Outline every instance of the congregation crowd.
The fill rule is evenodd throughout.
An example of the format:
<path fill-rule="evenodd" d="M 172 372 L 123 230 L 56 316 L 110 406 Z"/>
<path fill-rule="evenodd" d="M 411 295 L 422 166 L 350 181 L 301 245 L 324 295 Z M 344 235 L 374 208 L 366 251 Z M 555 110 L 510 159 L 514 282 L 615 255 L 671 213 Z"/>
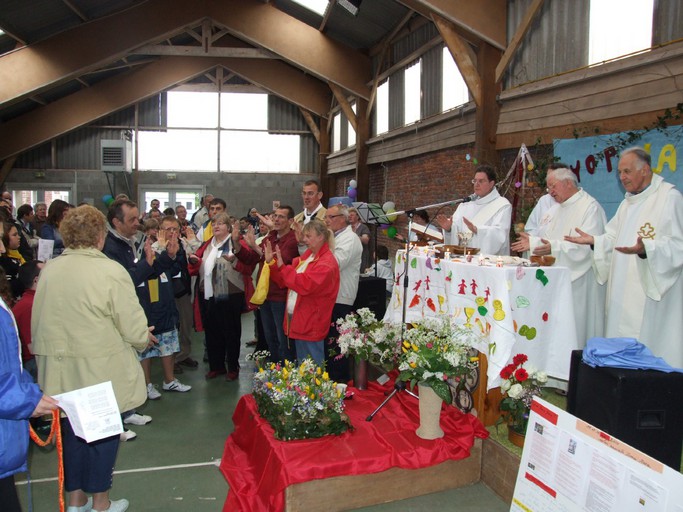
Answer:
<path fill-rule="evenodd" d="M 348 381 L 348 361 L 337 359 L 327 339 L 336 335 L 330 320 L 349 313 L 356 298 L 361 270 L 369 271 L 369 232 L 353 209 L 341 204 L 324 209 L 320 184 L 312 179 L 303 185 L 304 211 L 296 217 L 292 207 L 282 205 L 263 215 L 254 209 L 240 220 L 228 215 L 226 201 L 208 194 L 190 220 L 184 205 L 161 212 L 159 200 L 151 200 L 151 209 L 142 215 L 134 202 L 121 195 L 111 204 L 106 217 L 94 207 L 54 200 L 46 212 L 45 205 L 21 205 L 14 219 L 10 194 L 2 199 L 0 211 L 4 227 L 0 283 L 3 311 L 3 356 L 15 390 L 4 406 L 13 408 L 13 421 L 0 421 L 0 437 L 4 440 L 17 436 L 15 455 L 0 468 L 0 495 L 12 504 L 9 510 L 20 510 L 12 475 L 26 470 L 27 418 L 43 416 L 59 406 L 51 396 L 110 380 L 122 415 L 124 433 L 89 444 L 75 435 L 67 418 L 63 418 L 65 488 L 69 493 L 69 511 L 127 510 L 126 499 L 110 501 L 109 492 L 119 442 L 137 437 L 127 426 L 148 424 L 153 419 L 135 410 L 147 400 L 158 400 L 163 392 L 188 392 L 192 389 L 175 376 L 201 366 L 192 356 L 192 330 L 205 333 L 204 361 L 208 366 L 206 380 L 222 377 L 230 383 L 240 377 L 241 314 L 255 310 L 255 350 L 267 350 L 272 361 L 312 358 L 320 365 L 326 363 L 332 378 Z M 164 378 L 160 386 L 152 382 L 152 360 L 159 359 Z M 261 300 L 252 303 L 255 285 L 261 285 Z M 45 254 L 45 240 L 50 240 L 47 265 L 38 259 Z M 22 360 L 10 361 L 20 343 Z M 388 264 L 388 249 L 377 248 Z M 391 284 L 393 275 L 387 270 L 381 272 Z M 10 307 L 17 321 L 15 330 Z"/>
<path fill-rule="evenodd" d="M 124 425 L 144 425 L 152 419 L 135 408 L 166 393 L 192 391 L 176 377 L 201 365 L 192 357 L 191 332 L 204 332 L 206 379 L 239 379 L 243 312 L 255 311 L 255 350 L 267 350 L 271 361 L 311 358 L 319 365 L 325 364 L 331 379 L 342 382 L 349 380 L 349 362 L 335 354 L 333 340 L 337 336 L 334 320 L 352 312 L 362 274 L 386 278 L 388 295 L 395 283 L 387 246 L 378 246 L 373 255 L 370 232 L 355 209 L 342 204 L 323 205 L 320 183 L 309 179 L 302 188 L 303 212 L 283 204 L 263 215 L 254 209 L 240 220 L 229 215 L 226 201 L 209 194 L 203 198 L 201 207 L 189 220 L 185 206 L 160 211 L 158 199 L 144 216 L 128 197 L 116 197 L 106 216 L 89 205 L 74 206 L 58 199 L 51 204 L 22 205 L 14 211 L 10 196 L 2 195 L 0 214 L 3 227 L 0 262 L 6 278 L 0 280 L 3 369 L 13 393 L 3 396 L 3 413 L 0 425 L 2 444 L 13 438 L 13 457 L 4 457 L 0 469 L 0 500 L 19 511 L 12 475 L 26 470 L 27 418 L 45 415 L 57 407 L 52 395 L 111 380 Z M 496 174 L 490 166 L 478 165 L 472 178 L 474 200 L 461 204 L 451 216 L 440 214 L 434 218 L 447 243 L 459 244 L 458 236 L 468 232 L 468 245 L 492 255 L 551 255 L 571 272 L 574 315 L 580 340 L 596 337 L 635 337 L 674 366 L 683 367 L 683 342 L 670 340 L 668 334 L 683 332 L 683 195 L 652 171 L 649 154 L 637 147 L 623 151 L 617 171 L 627 196 L 609 223 L 600 204 L 580 187 L 576 175 L 564 164 L 554 164 L 547 172 L 547 194 L 538 202 L 523 231 L 510 243 L 512 206 L 496 189 Z M 91 445 L 78 438 L 63 419 L 65 486 L 69 494 L 69 512 L 126 511 L 127 500 L 108 500 L 119 441 L 134 438 L 132 430 Z M 42 240 L 51 240 L 51 261 L 45 265 L 37 259 Z M 160 387 L 151 381 L 151 363 L 159 358 L 164 377 Z M 21 362 L 15 351 L 21 339 Z"/>

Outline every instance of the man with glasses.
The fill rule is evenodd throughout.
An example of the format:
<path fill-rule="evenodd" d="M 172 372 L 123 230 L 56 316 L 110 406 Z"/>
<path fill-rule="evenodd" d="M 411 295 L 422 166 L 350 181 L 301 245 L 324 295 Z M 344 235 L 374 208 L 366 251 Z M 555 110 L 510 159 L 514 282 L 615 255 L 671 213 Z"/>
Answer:
<path fill-rule="evenodd" d="M 233 239 L 233 252 L 239 260 L 248 265 L 260 264 L 259 274 L 263 270 L 265 245 L 270 244 L 273 249 L 279 248 L 283 263 L 288 265 L 299 255 L 296 236 L 290 225 L 294 216 L 294 210 L 289 206 L 281 206 L 276 209 L 271 217 L 273 228 L 262 240 L 257 246 L 253 229 L 248 230 L 246 237 L 247 247 L 239 244 L 237 239 Z M 262 325 L 271 360 L 281 362 L 285 360 L 293 361 L 297 358 L 293 340 L 291 345 L 284 331 L 284 324 L 287 294 L 287 288 L 279 286 L 275 281 L 270 280 L 267 297 L 260 309 Z"/>
<path fill-rule="evenodd" d="M 531 235 L 536 235 L 539 229 L 549 223 L 552 216 L 552 210 L 558 205 L 557 201 L 553 198 L 548 189 L 546 187 L 546 194 L 540 197 L 527 219 L 523 230 Z M 561 162 L 554 162 L 549 164 L 546 170 L 546 180 L 547 174 L 554 170 L 564 168 L 569 168 L 569 166 Z"/>
<path fill-rule="evenodd" d="M 545 214 L 545 221 L 532 233 L 520 233 L 518 238 L 512 245 L 512 250 L 518 252 L 529 251 L 532 256 L 553 255 L 558 265 L 568 267 L 571 272 L 572 290 L 575 320 L 578 338 L 581 343 L 592 337 L 603 336 L 605 288 L 598 284 L 592 265 L 592 253 L 589 247 L 571 243 L 564 240 L 565 235 L 577 235 L 576 228 L 595 234 L 603 234 L 606 218 L 604 210 L 596 200 L 579 187 L 576 175 L 568 167 L 548 171 L 546 179 L 549 194 L 558 205 Z"/>
<path fill-rule="evenodd" d="M 301 225 L 306 225 L 313 217 L 324 221 L 327 210 L 322 205 L 321 201 L 323 194 L 319 183 L 315 180 L 308 180 L 304 183 L 301 195 L 303 200 L 304 210 L 295 216 L 294 220 Z"/>
<path fill-rule="evenodd" d="M 361 261 L 363 249 L 360 239 L 352 229 L 348 207 L 342 204 L 338 204 L 328 208 L 325 222 L 329 229 L 334 232 L 334 254 L 339 266 L 340 276 L 340 284 L 332 315 L 332 325 L 329 332 L 326 347 L 326 353 L 327 367 L 330 377 L 337 382 L 346 382 L 350 378 L 347 358 L 339 358 L 335 357 L 337 347 L 334 341 L 338 336 L 335 321 L 339 318 L 344 317 L 351 312 L 357 295 L 359 283 Z"/>
<path fill-rule="evenodd" d="M 468 237 L 472 236 L 467 243 L 468 247 L 479 248 L 481 253 L 491 255 L 509 255 L 509 237 L 512 208 L 510 202 L 499 194 L 496 188 L 496 177 L 494 169 L 487 165 L 479 165 L 476 169 L 472 183 L 476 200 L 460 204 L 451 219 L 442 214 L 437 215 L 437 222 L 450 236 L 444 237 L 453 245 L 460 245 L 459 236 L 464 233 Z"/>

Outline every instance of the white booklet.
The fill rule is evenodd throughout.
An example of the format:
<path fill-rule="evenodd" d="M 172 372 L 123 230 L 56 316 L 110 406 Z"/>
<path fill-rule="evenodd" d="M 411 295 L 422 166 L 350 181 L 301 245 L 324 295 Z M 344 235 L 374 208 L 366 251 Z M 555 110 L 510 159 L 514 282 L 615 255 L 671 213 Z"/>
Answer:
<path fill-rule="evenodd" d="M 54 245 L 54 240 L 44 239 L 40 239 L 38 246 L 37 258 L 39 261 L 46 262 L 52 258 Z"/>
<path fill-rule="evenodd" d="M 59 407 L 66 413 L 75 434 L 89 443 L 95 441 L 122 433 L 123 429 L 120 413 L 111 382 L 107 381 L 99 384 L 53 396 L 59 403 Z"/>

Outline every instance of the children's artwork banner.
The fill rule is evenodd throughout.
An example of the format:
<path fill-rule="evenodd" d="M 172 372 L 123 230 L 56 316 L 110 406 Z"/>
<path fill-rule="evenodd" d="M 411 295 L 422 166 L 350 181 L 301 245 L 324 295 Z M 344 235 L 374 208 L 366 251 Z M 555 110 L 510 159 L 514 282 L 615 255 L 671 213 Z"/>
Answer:
<path fill-rule="evenodd" d="M 628 147 L 637 146 L 643 147 L 651 156 L 653 171 L 676 186 L 678 190 L 683 191 L 683 125 L 656 129 L 580 138 L 554 140 L 554 154 L 561 162 L 566 163 L 577 176 L 581 187 L 601 204 L 605 210 L 608 219 L 612 218 L 624 197 L 625 191 L 619 179 L 618 168 L 619 152 Z"/>

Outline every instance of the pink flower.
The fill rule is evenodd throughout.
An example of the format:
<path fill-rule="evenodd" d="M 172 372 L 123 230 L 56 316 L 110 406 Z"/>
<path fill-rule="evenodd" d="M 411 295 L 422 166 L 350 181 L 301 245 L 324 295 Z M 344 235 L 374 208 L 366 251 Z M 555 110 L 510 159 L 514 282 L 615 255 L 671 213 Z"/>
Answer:
<path fill-rule="evenodd" d="M 430 349 L 433 348 L 433 344 L 430 342 L 431 343 L 427 343 L 426 346 L 426 347 Z"/>

